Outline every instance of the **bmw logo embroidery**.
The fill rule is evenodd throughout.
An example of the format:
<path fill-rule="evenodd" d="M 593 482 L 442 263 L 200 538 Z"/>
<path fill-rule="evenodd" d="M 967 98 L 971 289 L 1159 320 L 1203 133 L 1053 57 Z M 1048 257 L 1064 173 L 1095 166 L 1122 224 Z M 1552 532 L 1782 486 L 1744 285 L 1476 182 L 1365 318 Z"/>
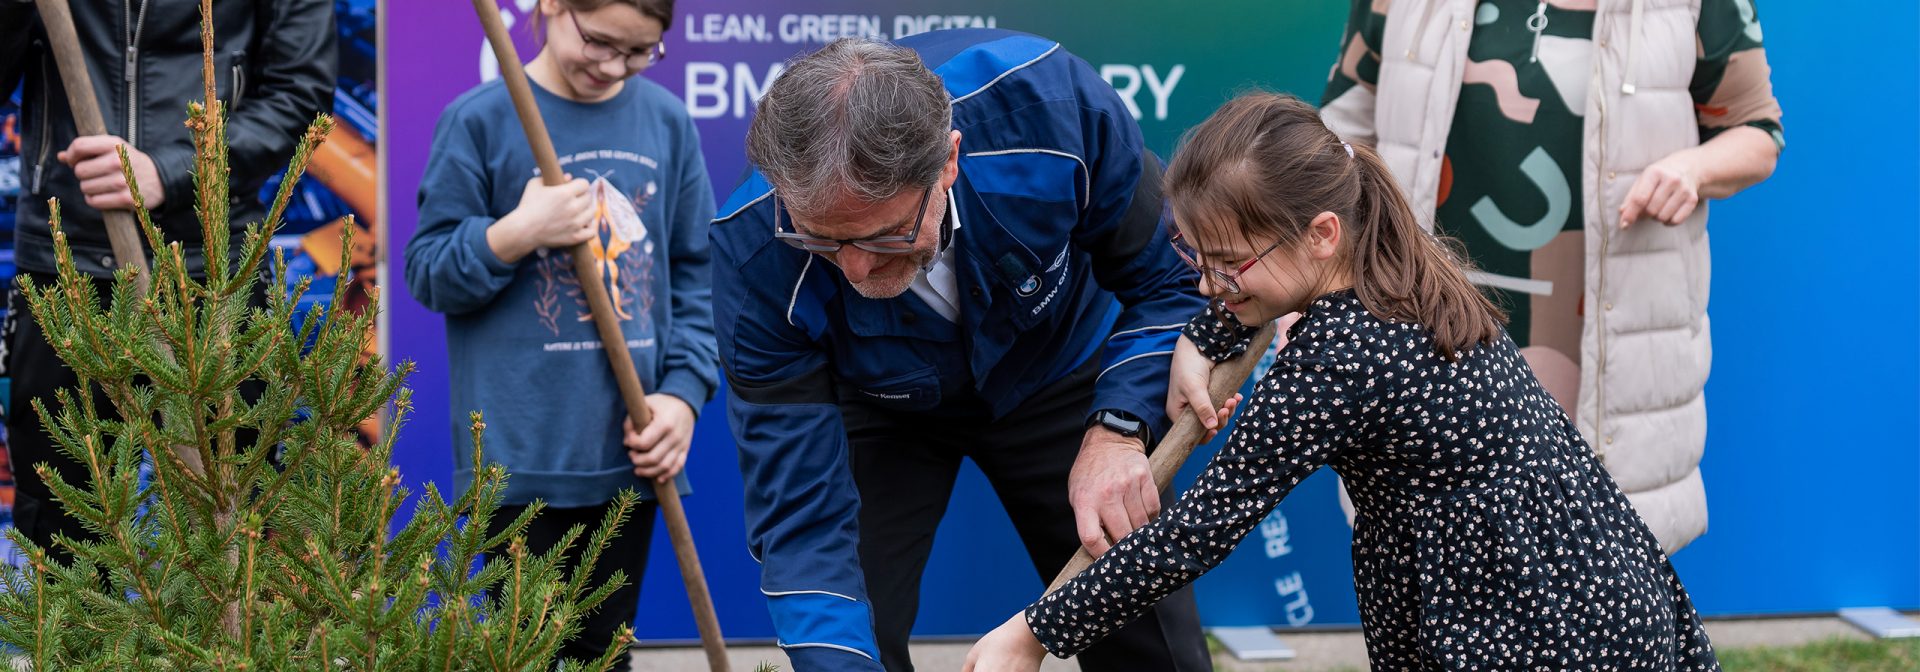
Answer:
<path fill-rule="evenodd" d="M 1030 296 L 1037 292 L 1041 284 L 1040 279 L 1036 276 L 1029 275 L 1016 289 L 1017 293 L 1023 297 Z"/>

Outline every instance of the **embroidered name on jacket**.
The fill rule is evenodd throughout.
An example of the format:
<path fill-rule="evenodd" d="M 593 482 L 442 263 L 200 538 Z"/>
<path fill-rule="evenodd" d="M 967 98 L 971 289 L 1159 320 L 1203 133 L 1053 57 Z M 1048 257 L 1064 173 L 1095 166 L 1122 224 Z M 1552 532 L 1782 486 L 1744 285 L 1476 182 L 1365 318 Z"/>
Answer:
<path fill-rule="evenodd" d="M 1050 304 L 1051 300 L 1055 298 L 1060 288 L 1067 282 L 1070 266 L 1067 262 L 1067 253 L 1063 250 L 1062 254 L 1056 259 L 1055 264 L 1059 269 L 1059 275 L 1053 287 L 1031 311 L 1030 315 L 1036 316 Z"/>

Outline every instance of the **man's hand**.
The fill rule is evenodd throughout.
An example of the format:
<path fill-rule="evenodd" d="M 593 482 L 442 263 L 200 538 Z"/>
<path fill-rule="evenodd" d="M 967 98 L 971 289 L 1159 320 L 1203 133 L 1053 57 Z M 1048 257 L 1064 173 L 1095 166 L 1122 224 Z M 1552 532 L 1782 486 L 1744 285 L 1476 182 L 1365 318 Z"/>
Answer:
<path fill-rule="evenodd" d="M 1121 435 L 1099 424 L 1088 430 L 1069 477 L 1069 501 L 1074 511 L 1079 538 L 1090 554 L 1097 557 L 1132 530 L 1148 522 L 1159 513 L 1160 500 L 1152 479 L 1143 440 Z"/>
<path fill-rule="evenodd" d="M 150 156 L 116 136 L 97 135 L 76 138 L 67 149 L 57 154 L 57 159 L 74 170 L 87 204 L 97 210 L 131 210 L 134 206 L 132 192 L 126 183 L 117 148 L 125 145 L 132 171 L 146 208 L 155 210 L 165 202 L 166 194 L 154 163 Z"/>
<path fill-rule="evenodd" d="M 683 468 L 688 454 L 696 414 L 688 403 L 676 396 L 660 393 L 646 395 L 645 400 L 652 416 L 651 423 L 637 432 L 631 416 L 623 422 L 623 442 L 628 451 L 636 475 L 659 481 L 667 481 L 678 475 Z"/>

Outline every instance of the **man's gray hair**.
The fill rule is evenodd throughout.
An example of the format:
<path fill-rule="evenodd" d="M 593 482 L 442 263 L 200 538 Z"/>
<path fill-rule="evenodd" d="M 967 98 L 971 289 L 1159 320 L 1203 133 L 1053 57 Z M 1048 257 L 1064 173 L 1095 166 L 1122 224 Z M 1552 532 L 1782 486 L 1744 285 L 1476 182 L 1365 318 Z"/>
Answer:
<path fill-rule="evenodd" d="M 810 215 L 820 214 L 846 194 L 868 203 L 888 199 L 907 189 L 921 189 L 935 184 L 950 155 L 951 106 L 944 84 L 911 49 L 869 39 L 843 38 L 791 63 L 760 100 L 746 138 L 747 157 L 776 188 L 789 210 Z"/>

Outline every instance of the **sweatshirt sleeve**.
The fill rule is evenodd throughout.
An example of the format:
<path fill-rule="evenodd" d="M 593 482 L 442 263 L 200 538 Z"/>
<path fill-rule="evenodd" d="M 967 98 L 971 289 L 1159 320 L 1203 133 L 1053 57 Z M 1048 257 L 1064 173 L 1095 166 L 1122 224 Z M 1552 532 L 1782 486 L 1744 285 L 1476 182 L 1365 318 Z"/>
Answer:
<path fill-rule="evenodd" d="M 457 102 L 445 111 L 437 126 L 418 197 L 419 223 L 404 252 L 404 271 L 409 293 L 428 309 L 445 314 L 462 314 L 482 308 L 513 280 L 516 267 L 501 260 L 487 243 L 487 230 L 497 219 L 490 207 L 489 198 L 496 176 L 488 174 L 480 150 L 485 126 L 461 114 L 467 107 Z"/>
<path fill-rule="evenodd" d="M 698 413 L 713 396 L 718 386 L 718 360 L 713 311 L 712 272 L 709 231 L 714 214 L 714 197 L 701 150 L 700 138 L 690 119 L 680 117 L 676 199 L 668 240 L 670 273 L 672 330 L 658 391 L 682 398 Z"/>

